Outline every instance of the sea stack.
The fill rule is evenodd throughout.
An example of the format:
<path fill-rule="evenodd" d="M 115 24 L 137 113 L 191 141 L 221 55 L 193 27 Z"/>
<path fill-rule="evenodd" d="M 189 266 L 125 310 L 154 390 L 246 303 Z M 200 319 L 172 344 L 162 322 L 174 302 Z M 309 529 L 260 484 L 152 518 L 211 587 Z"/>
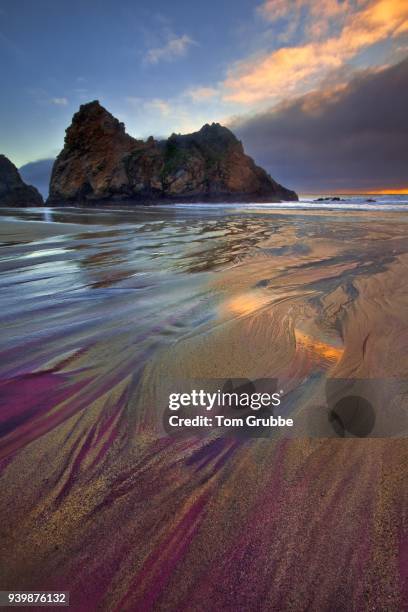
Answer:
<path fill-rule="evenodd" d="M 167 140 L 157 141 L 151 137 L 146 141 L 135 139 L 126 133 L 124 126 L 95 100 L 80 107 L 66 132 L 65 143 L 54 164 L 50 184 L 48 204 L 53 205 L 75 204 L 128 203 L 191 202 L 272 202 L 298 199 L 296 193 L 278 184 L 244 152 L 242 144 L 229 129 L 217 123 L 203 126 L 198 132 L 185 135 L 172 135 Z"/>
<path fill-rule="evenodd" d="M 43 198 L 35 187 L 24 183 L 15 165 L 5 156 L 0 153 L 0 206 L 9 207 L 35 207 L 44 205 Z"/>

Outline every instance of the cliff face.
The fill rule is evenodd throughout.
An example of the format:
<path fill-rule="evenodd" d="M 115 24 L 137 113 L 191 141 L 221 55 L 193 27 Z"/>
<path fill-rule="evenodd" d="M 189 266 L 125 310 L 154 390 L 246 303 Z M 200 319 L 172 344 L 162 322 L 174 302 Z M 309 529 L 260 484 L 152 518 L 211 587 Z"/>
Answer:
<path fill-rule="evenodd" d="M 265 201 L 296 200 L 298 195 L 278 184 L 245 153 L 241 143 L 228 129 L 218 124 L 206 125 L 199 131 L 188 135 L 173 135 L 165 141 L 157 141 L 150 137 L 147 141 L 137 140 L 126 134 L 124 126 L 99 104 L 95 101 L 80 107 L 66 133 L 65 144 L 54 165 L 50 185 L 49 204 L 80 203 L 96 203 L 118 201 L 129 202 L 180 201 Z"/>
<path fill-rule="evenodd" d="M 12 207 L 41 206 L 44 204 L 42 197 L 35 187 L 25 184 L 21 178 L 17 169 L 11 161 L 5 155 L 0 155 L 0 206 Z"/>

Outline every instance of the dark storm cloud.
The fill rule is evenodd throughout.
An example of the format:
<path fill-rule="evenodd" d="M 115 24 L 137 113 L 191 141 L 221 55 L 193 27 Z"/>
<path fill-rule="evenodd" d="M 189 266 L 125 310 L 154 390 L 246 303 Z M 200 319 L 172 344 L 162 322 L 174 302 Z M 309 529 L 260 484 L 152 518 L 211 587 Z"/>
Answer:
<path fill-rule="evenodd" d="M 44 159 L 28 163 L 20 167 L 19 170 L 22 179 L 28 184 L 34 185 L 40 192 L 44 198 L 48 197 L 49 183 L 54 159 Z"/>
<path fill-rule="evenodd" d="M 237 119 L 231 127 L 243 141 L 247 151 L 279 181 L 300 191 L 326 191 L 334 190 L 399 188 L 408 186 L 408 57 L 398 64 L 376 72 L 370 71 L 359 73 L 343 88 L 336 92 L 329 89 L 311 93 L 283 105 L 247 119 Z"/>

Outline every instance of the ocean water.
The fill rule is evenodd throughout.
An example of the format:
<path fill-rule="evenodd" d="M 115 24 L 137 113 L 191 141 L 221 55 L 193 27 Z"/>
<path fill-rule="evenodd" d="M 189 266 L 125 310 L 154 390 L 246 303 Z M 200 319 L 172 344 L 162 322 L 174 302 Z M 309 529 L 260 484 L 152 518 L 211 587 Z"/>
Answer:
<path fill-rule="evenodd" d="M 407 210 L 408 202 L 408 194 L 400 195 L 343 195 L 333 196 L 329 194 L 309 195 L 311 194 L 299 194 L 299 202 L 261 203 L 253 203 L 225 204 L 221 203 L 213 204 L 176 204 L 176 208 L 187 208 L 198 207 L 211 209 L 234 210 L 239 211 L 245 209 L 252 210 L 254 209 L 265 210 L 269 209 L 274 210 L 278 209 L 297 210 L 358 210 L 377 211 L 386 210 L 402 211 Z M 332 201 L 332 197 L 339 197 L 341 201 Z M 320 198 L 329 198 L 329 201 L 318 201 Z"/>
<path fill-rule="evenodd" d="M 301 194 L 299 198 L 299 204 L 313 208 L 318 207 L 322 209 L 345 210 L 396 210 L 402 211 L 407 210 L 408 200 L 408 194 L 396 195 L 339 195 L 334 197 L 340 197 L 341 201 L 334 202 L 330 201 L 326 202 L 318 202 L 317 199 L 324 197 L 332 198 L 331 194 L 319 195 L 311 195 Z M 375 200 L 370 202 L 367 200 Z"/>

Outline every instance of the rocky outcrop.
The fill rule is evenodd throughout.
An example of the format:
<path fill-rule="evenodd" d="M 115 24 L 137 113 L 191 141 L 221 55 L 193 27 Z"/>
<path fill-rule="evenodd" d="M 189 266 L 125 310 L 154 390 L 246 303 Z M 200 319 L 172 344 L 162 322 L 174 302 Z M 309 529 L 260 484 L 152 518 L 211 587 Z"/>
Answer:
<path fill-rule="evenodd" d="M 52 205 L 72 203 L 135 202 L 145 203 L 169 201 L 256 201 L 297 200 L 297 195 L 277 183 L 244 152 L 242 144 L 230 130 L 218 124 L 206 125 L 199 131 L 188 135 L 173 135 L 163 141 L 156 141 L 151 137 L 146 141 L 134 139 L 125 132 L 125 127 L 96 101 L 81 106 L 73 118 L 71 126 L 67 129 L 64 147 L 54 163 L 51 179 L 48 203 Z"/>
<path fill-rule="evenodd" d="M 21 178 L 17 169 L 11 161 L 5 156 L 0 154 L 0 206 L 11 207 L 29 207 L 42 206 L 44 203 L 42 197 L 35 187 L 25 184 Z"/>

